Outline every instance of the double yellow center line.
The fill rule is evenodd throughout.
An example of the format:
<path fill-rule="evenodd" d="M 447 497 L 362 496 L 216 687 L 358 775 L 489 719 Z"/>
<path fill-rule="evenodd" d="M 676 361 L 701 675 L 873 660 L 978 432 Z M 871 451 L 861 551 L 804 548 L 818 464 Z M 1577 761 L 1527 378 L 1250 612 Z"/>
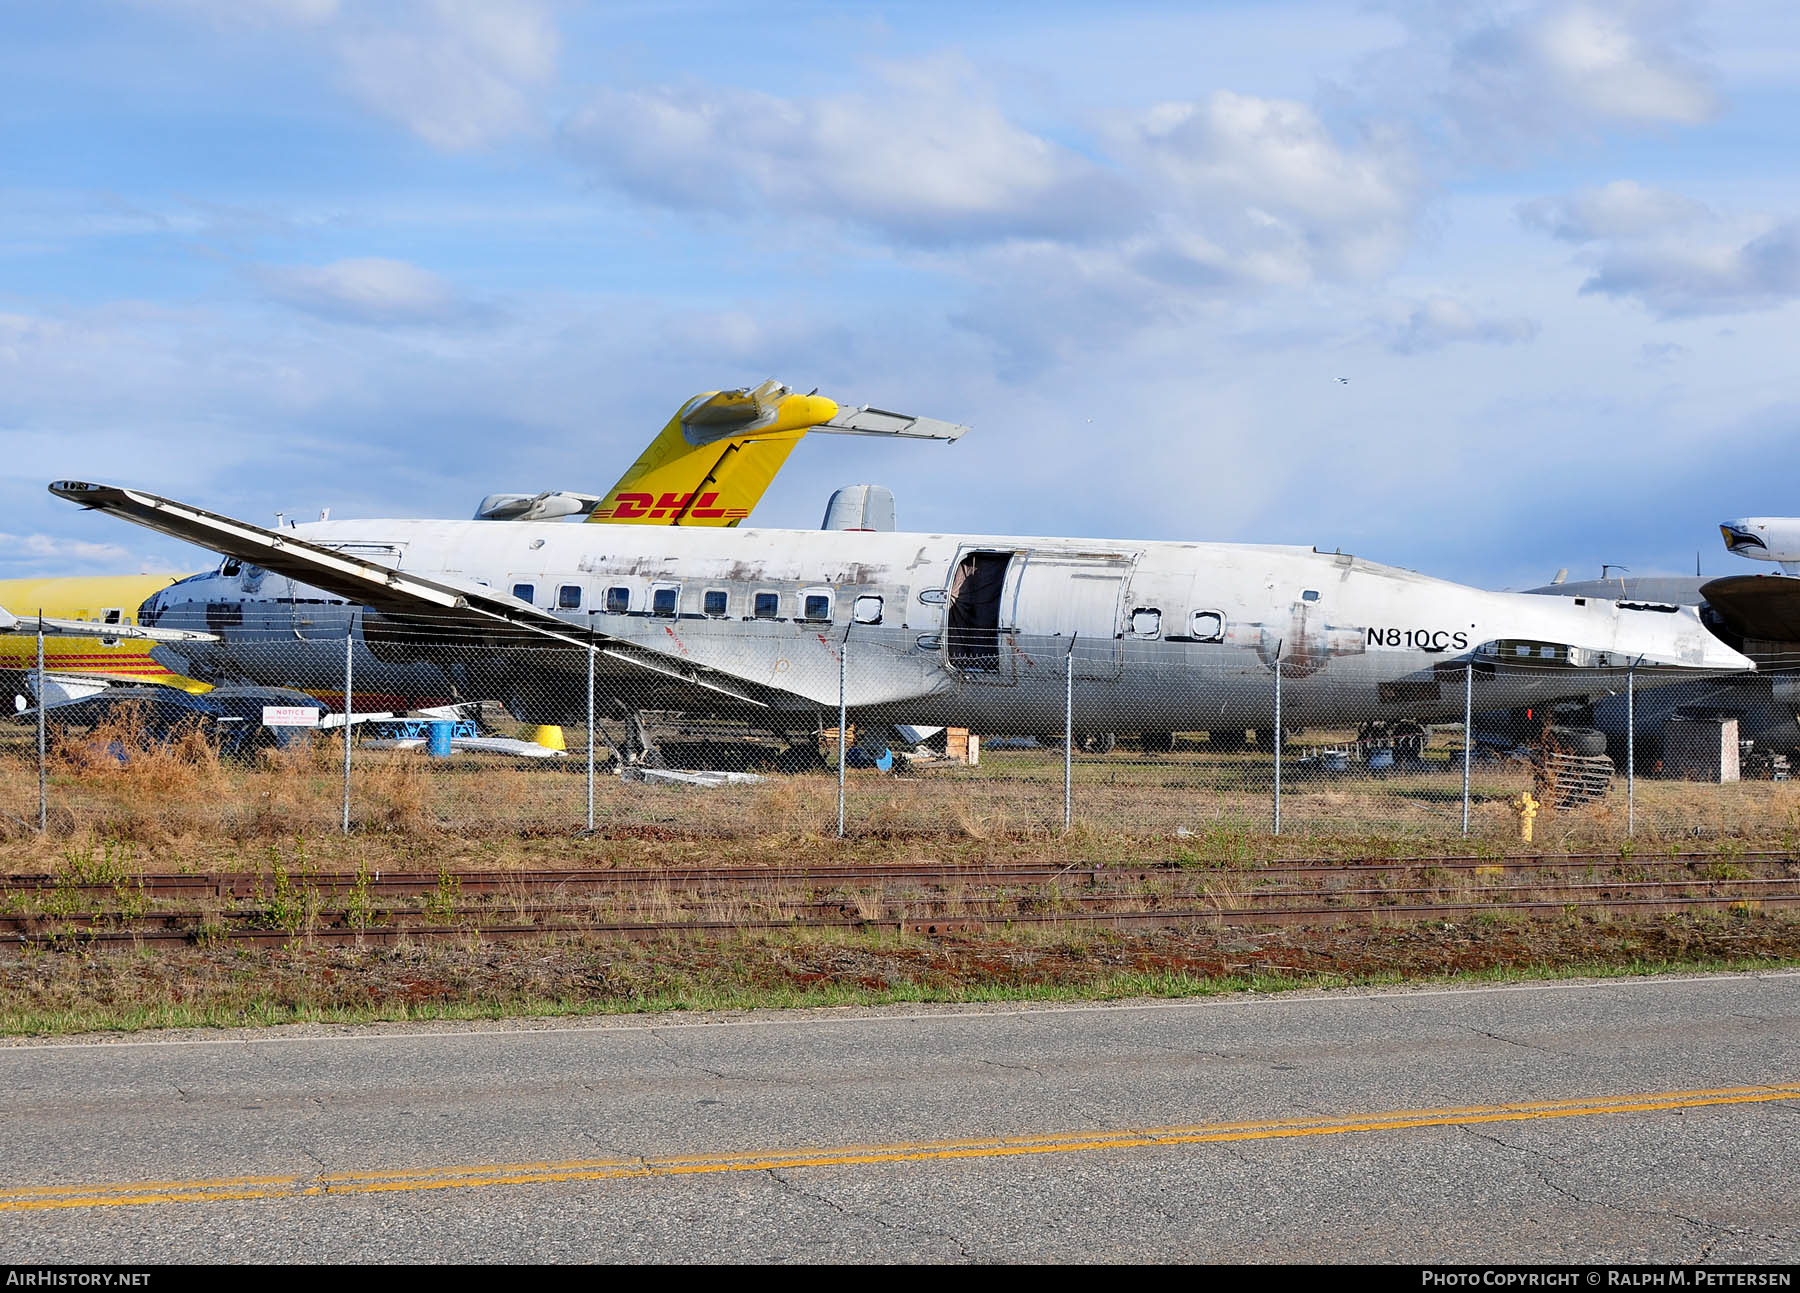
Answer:
<path fill-rule="evenodd" d="M 998 1158 L 1290 1138 L 1663 1111 L 1775 1102 L 1800 1098 L 1800 1083 L 1354 1114 L 1342 1116 L 823 1147 L 635 1158 L 449 1166 L 384 1171 L 0 1188 L 0 1212 L 409 1192 L 635 1178 L 662 1178 L 791 1169 Z"/>

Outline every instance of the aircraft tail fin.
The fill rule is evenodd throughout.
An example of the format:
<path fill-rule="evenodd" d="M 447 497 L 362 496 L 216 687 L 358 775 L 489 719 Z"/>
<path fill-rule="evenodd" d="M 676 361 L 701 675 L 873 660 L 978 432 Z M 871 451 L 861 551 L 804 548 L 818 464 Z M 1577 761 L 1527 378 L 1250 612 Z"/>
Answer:
<path fill-rule="evenodd" d="M 588 522 L 671 525 L 736 526 L 749 516 L 797 444 L 810 431 L 954 441 L 969 428 L 935 419 L 918 418 L 863 406 L 847 409 L 816 393 L 799 394 L 772 379 L 756 387 L 702 393 L 687 401 L 622 477 L 590 511 Z"/>

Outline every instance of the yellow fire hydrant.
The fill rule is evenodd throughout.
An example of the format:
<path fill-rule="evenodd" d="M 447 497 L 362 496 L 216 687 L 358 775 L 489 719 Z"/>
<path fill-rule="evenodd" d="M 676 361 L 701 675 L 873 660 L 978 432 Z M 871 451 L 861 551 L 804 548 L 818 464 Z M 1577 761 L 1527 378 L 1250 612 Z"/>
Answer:
<path fill-rule="evenodd" d="M 1533 839 L 1534 821 L 1539 811 L 1539 802 L 1527 790 L 1512 805 L 1519 817 L 1521 838 L 1523 842 L 1530 843 Z"/>

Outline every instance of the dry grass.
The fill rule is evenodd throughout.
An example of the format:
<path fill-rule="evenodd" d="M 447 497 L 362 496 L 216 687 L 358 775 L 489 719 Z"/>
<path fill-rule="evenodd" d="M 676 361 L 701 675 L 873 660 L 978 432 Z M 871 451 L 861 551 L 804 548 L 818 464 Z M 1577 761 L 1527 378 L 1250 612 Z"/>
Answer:
<path fill-rule="evenodd" d="M 1147 760 L 1129 751 L 1081 759 L 1075 766 L 1076 828 L 1062 832 L 1062 765 L 1057 750 L 991 750 L 980 768 L 934 767 L 903 778 L 856 770 L 848 782 L 849 842 L 836 839 L 836 781 L 832 774 L 771 777 L 761 783 L 704 788 L 597 779 L 595 837 L 575 839 L 585 823 L 587 789 L 581 759 L 518 763 L 469 756 L 434 761 L 414 751 L 355 750 L 352 803 L 356 840 L 341 841 L 342 745 L 326 734 L 305 749 L 223 761 L 198 731 L 155 742 L 138 722 L 123 716 L 101 731 L 57 747 L 49 766 L 50 838 L 37 836 L 37 771 L 31 731 L 22 724 L 0 731 L 0 833 L 10 870 L 43 870 L 67 841 L 129 840 L 145 847 L 156 868 L 232 869 L 269 848 L 303 840 L 338 870 L 365 857 L 384 867 L 744 864 L 892 860 L 1001 861 L 1030 858 L 1116 861 L 1171 857 L 1212 866 L 1248 866 L 1275 856 L 1519 850 L 1518 823 L 1510 802 L 1531 785 L 1523 764 L 1476 765 L 1468 842 L 1461 839 L 1460 765 L 1436 749 L 1429 770 L 1386 777 L 1290 778 L 1283 787 L 1283 836 L 1271 835 L 1271 760 L 1255 753 L 1211 754 L 1184 743 L 1175 755 Z M 1644 780 L 1636 784 L 1636 846 L 1783 847 L 1800 840 L 1800 783 L 1749 782 L 1723 786 Z M 1535 847 L 1547 851 L 1618 848 L 1627 833 L 1623 784 L 1595 803 L 1537 818 Z"/>

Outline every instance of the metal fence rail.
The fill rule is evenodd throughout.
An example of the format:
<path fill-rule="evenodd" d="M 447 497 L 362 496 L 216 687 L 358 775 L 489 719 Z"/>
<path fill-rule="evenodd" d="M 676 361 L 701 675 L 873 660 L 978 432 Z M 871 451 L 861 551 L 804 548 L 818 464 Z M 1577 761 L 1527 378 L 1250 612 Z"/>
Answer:
<path fill-rule="evenodd" d="M 995 634 L 957 644 L 877 625 L 793 623 L 682 627 L 682 650 L 651 655 L 611 638 L 557 646 L 448 640 L 405 646 L 346 631 L 341 619 L 325 634 L 281 624 L 250 646 L 240 640 L 197 697 L 165 687 L 97 688 L 83 700 L 40 668 L 15 676 L 14 720 L 0 725 L 0 812 L 24 831 L 190 830 L 249 835 L 329 830 L 710 836 L 1000 835 L 1088 830 L 1167 840 L 1224 833 L 1517 838 L 1526 824 L 1560 844 L 1648 838 L 1774 837 L 1800 826 L 1800 787 L 1787 780 L 1786 741 L 1800 674 L 1708 675 L 1624 667 L 1600 692 L 1566 668 L 1452 661 L 1397 686 L 1281 654 L 1202 671 L 1184 647 Z M 756 667 L 711 668 L 740 648 Z"/>

